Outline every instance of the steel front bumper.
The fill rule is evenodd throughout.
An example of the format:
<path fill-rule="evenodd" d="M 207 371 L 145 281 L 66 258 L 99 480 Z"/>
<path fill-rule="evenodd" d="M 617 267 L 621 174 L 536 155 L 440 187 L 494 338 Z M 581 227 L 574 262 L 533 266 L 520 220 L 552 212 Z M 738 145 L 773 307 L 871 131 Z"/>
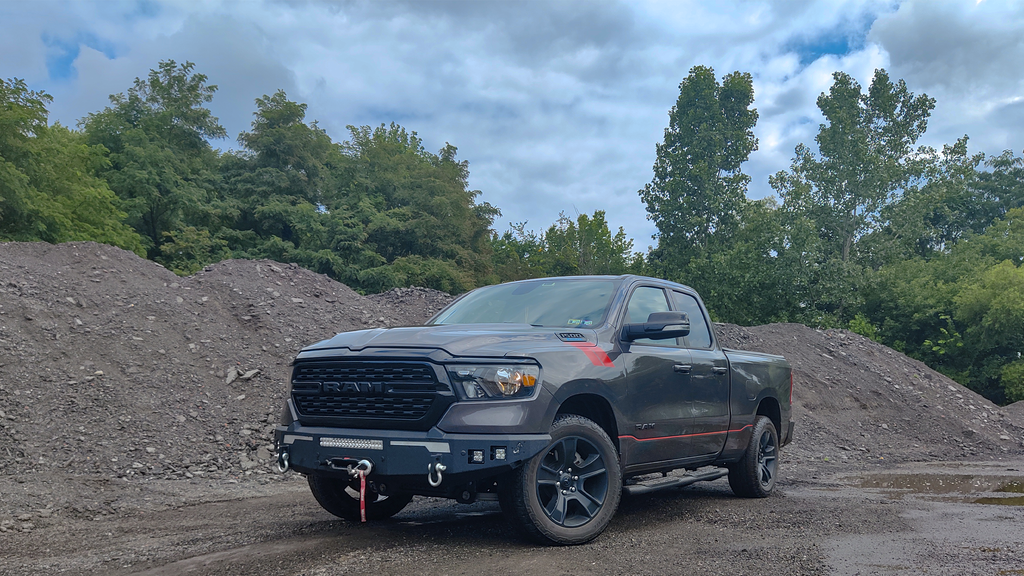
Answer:
<path fill-rule="evenodd" d="M 283 455 L 287 454 L 288 467 L 298 472 L 308 474 L 315 473 L 347 475 L 346 467 L 365 459 L 373 464 L 372 476 L 420 476 L 425 478 L 433 465 L 442 463 L 445 476 L 459 476 L 467 479 L 492 475 L 519 464 L 544 450 L 550 443 L 550 435 L 453 434 L 444 432 L 435 427 L 425 432 L 304 426 L 296 422 L 286 426 L 278 425 L 274 434 L 280 463 Z"/>

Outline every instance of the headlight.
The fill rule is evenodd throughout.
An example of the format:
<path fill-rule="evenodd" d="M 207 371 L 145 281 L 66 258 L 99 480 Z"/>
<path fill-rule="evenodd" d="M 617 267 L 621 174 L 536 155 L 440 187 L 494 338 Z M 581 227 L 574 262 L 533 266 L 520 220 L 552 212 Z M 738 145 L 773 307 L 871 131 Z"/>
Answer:
<path fill-rule="evenodd" d="M 455 365 L 447 367 L 449 377 L 462 396 L 468 399 L 487 399 L 520 398 L 531 396 L 539 383 L 539 367 L 532 365 Z"/>

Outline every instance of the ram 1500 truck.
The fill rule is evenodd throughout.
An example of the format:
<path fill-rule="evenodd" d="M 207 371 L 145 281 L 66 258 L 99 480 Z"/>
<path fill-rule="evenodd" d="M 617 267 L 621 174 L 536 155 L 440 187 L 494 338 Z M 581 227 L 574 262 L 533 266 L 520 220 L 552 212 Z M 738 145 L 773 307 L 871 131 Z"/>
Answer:
<path fill-rule="evenodd" d="M 725 477 L 738 497 L 766 497 L 775 487 L 780 451 L 793 437 L 791 367 L 783 357 L 721 348 L 703 302 L 692 288 L 663 280 L 629 275 L 532 279 L 484 287 L 462 295 L 421 326 L 346 332 L 303 349 L 294 360 L 290 392 L 275 435 L 279 467 L 305 473 L 313 496 L 330 513 L 349 520 L 388 518 L 403 509 L 414 495 L 449 498 L 467 503 L 482 499 L 496 499 L 507 516 L 529 536 L 546 543 L 579 544 L 601 534 L 616 511 L 621 495 Z M 650 476 L 675 470 L 688 471 L 651 482 Z"/>

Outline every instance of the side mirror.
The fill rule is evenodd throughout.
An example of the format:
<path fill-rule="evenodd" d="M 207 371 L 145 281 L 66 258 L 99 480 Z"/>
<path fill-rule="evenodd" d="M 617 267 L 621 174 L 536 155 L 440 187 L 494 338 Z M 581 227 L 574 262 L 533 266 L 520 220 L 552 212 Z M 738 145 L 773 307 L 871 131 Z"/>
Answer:
<path fill-rule="evenodd" d="M 639 339 L 653 339 L 658 340 L 688 336 L 690 329 L 690 323 L 686 312 L 677 311 L 671 312 L 658 312 L 650 314 L 646 323 L 625 324 L 622 329 L 621 340 L 630 342 Z"/>

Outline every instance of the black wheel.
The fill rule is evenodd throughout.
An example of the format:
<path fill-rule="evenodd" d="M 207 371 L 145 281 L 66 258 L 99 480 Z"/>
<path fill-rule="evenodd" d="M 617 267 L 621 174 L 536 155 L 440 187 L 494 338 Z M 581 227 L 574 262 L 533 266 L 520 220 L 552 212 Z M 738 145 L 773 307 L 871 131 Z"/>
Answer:
<path fill-rule="evenodd" d="M 347 520 L 360 521 L 359 488 L 359 479 L 349 480 L 312 474 L 307 477 L 309 486 L 314 497 L 323 508 L 334 515 Z M 380 520 L 388 518 L 400 512 L 412 500 L 412 494 L 400 493 L 385 496 L 372 492 L 367 486 L 366 495 L 366 520 Z"/>
<path fill-rule="evenodd" d="M 734 493 L 740 497 L 763 498 L 769 496 L 775 486 L 778 472 L 779 441 L 776 429 L 771 420 L 764 416 L 756 416 L 750 441 L 740 461 L 729 467 L 729 483 Z"/>
<path fill-rule="evenodd" d="M 592 421 L 577 415 L 558 416 L 551 428 L 552 442 L 546 450 L 511 472 L 502 484 L 500 502 L 515 524 L 527 535 L 543 543 L 568 545 L 585 543 L 597 537 L 606 527 L 615 513 L 621 496 L 621 472 L 616 448 L 602 428 Z"/>

